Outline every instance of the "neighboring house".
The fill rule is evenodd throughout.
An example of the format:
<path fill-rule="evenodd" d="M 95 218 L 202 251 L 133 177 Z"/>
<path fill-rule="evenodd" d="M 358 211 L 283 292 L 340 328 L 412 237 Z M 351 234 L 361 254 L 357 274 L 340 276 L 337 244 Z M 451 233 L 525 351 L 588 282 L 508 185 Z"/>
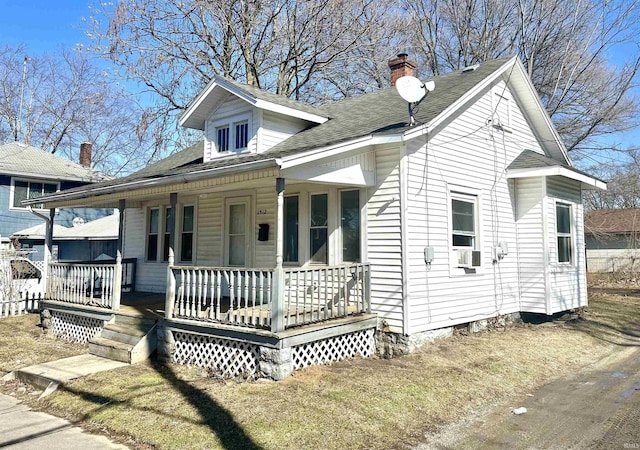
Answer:
<path fill-rule="evenodd" d="M 608 209 L 594 210 L 587 213 L 585 217 L 585 230 L 587 265 L 589 272 L 634 272 L 640 270 L 640 208 L 626 208 L 624 209 Z"/>
<path fill-rule="evenodd" d="M 376 326 L 378 350 L 389 353 L 408 351 L 431 336 L 450 332 L 455 325 L 529 312 L 550 314 L 587 305 L 582 189 L 606 188 L 605 183 L 574 168 L 520 61 L 515 57 L 491 61 L 433 79 L 435 87 L 415 110 L 416 125 L 410 125 L 406 103 L 392 87 L 317 108 L 216 76 L 196 98 L 180 118 L 181 126 L 204 131 L 204 141 L 130 176 L 46 196 L 46 206 L 119 207 L 123 214 L 122 256 L 137 259 L 136 290 L 160 293 L 166 300 L 159 351 L 179 362 L 212 366 L 231 374 L 261 371 L 278 380 L 300 366 L 373 352 Z M 65 281 L 58 281 L 48 304 L 60 329 L 70 329 L 71 313 L 64 300 Z M 416 64 L 403 55 L 389 62 L 393 79 L 412 73 Z M 101 302 L 105 322 L 113 319 L 119 297 Z M 86 318 L 90 313 L 74 305 L 72 313 Z"/>
<path fill-rule="evenodd" d="M 54 224 L 53 233 L 53 261 L 67 262 L 72 261 L 94 261 L 98 259 L 115 259 L 118 238 L 119 214 L 112 214 L 92 221 L 69 228 Z M 23 230 L 17 231 L 11 235 L 11 240 L 19 242 L 21 249 L 35 249 L 36 253 L 32 260 L 41 261 L 44 254 L 45 224 L 43 223 Z"/>
<path fill-rule="evenodd" d="M 105 175 L 90 168 L 91 154 L 91 145 L 87 143 L 82 144 L 81 157 L 82 165 L 36 148 L 19 142 L 0 145 L 0 241 L 7 245 L 12 234 L 17 231 L 44 223 L 43 219 L 31 213 L 21 202 L 25 200 L 108 179 Z M 112 213 L 114 209 L 96 208 L 64 208 L 56 211 L 55 221 L 59 225 L 70 227 L 74 221 L 89 221 Z M 33 203 L 31 208 L 48 217 L 48 211 L 43 211 L 43 204 Z"/>

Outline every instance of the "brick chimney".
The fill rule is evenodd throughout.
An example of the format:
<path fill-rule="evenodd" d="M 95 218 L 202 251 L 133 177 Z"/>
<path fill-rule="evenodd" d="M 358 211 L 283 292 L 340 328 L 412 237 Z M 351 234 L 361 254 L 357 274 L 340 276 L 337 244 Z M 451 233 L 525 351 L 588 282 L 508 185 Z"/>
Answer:
<path fill-rule="evenodd" d="M 79 164 L 85 167 L 90 167 L 91 163 L 92 155 L 92 142 L 83 142 L 80 147 L 80 151 Z"/>
<path fill-rule="evenodd" d="M 388 65 L 391 71 L 391 87 L 395 86 L 397 79 L 403 76 L 414 76 L 414 73 L 417 66 L 416 62 L 408 58 L 408 55 L 405 53 L 401 53 L 397 55 L 397 57 L 392 59 L 388 61 Z"/>

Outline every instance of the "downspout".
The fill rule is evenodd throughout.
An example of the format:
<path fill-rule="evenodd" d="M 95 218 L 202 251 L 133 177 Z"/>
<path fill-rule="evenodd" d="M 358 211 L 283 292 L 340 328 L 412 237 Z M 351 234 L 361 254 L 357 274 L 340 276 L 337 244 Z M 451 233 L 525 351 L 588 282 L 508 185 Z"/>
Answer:
<path fill-rule="evenodd" d="M 402 301 L 403 331 L 403 335 L 409 335 L 411 330 L 410 323 L 410 300 L 409 281 L 408 244 L 407 208 L 408 206 L 408 176 L 407 172 L 408 168 L 407 142 L 402 142 L 400 151 L 399 178 L 400 187 L 400 217 L 401 239 L 401 269 L 402 271 L 401 278 L 403 303 Z"/>
<path fill-rule="evenodd" d="M 53 217 L 55 213 L 55 209 L 50 209 L 50 217 L 33 210 L 31 206 L 27 206 L 27 210 L 31 213 L 45 221 L 45 237 L 43 271 L 42 277 L 43 283 L 43 295 L 46 295 L 48 282 L 49 266 L 51 259 L 52 240 L 53 230 Z"/>

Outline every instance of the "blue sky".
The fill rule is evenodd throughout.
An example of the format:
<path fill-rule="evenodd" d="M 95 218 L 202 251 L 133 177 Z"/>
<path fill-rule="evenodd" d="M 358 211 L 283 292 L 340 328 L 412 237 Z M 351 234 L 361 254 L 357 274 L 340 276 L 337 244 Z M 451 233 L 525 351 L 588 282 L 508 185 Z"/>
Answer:
<path fill-rule="evenodd" d="M 0 46 L 13 46 L 23 43 L 27 46 L 27 50 L 37 53 L 52 50 L 61 45 L 71 49 L 78 43 L 86 44 L 88 40 L 83 33 L 81 16 L 89 16 L 88 1 L 75 0 L 0 0 Z"/>

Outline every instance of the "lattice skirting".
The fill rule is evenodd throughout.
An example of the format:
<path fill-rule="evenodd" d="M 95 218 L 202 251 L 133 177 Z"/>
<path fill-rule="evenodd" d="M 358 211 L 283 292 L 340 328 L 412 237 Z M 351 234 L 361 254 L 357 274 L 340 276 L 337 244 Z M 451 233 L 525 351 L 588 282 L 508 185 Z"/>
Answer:
<path fill-rule="evenodd" d="M 259 347 L 253 344 L 226 339 L 183 332 L 174 332 L 175 346 L 175 352 L 173 356 L 173 361 L 179 364 L 210 368 L 216 372 L 228 377 L 253 375 L 259 367 Z"/>
<path fill-rule="evenodd" d="M 292 352 L 293 366 L 294 370 L 313 365 L 318 365 L 325 364 L 356 356 L 369 357 L 373 356 L 375 352 L 374 328 L 360 331 L 300 345 L 292 347 Z"/>
<path fill-rule="evenodd" d="M 105 325 L 103 320 L 55 311 L 51 311 L 51 326 L 53 335 L 60 338 L 70 341 L 85 344 L 91 339 L 100 333 Z"/>

